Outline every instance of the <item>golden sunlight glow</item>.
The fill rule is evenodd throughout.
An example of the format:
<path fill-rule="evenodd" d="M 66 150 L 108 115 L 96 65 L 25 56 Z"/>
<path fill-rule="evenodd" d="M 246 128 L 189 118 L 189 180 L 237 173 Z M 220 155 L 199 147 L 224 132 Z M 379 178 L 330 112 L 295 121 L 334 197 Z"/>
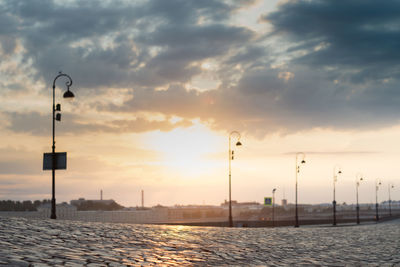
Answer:
<path fill-rule="evenodd" d="M 224 150 L 224 138 L 219 136 L 197 122 L 194 126 L 185 129 L 179 128 L 167 133 L 158 132 L 150 133 L 147 141 L 148 145 L 152 150 L 156 151 L 162 155 L 162 164 L 176 171 L 181 175 L 192 177 L 207 173 L 214 168 L 216 163 L 210 157 Z"/>

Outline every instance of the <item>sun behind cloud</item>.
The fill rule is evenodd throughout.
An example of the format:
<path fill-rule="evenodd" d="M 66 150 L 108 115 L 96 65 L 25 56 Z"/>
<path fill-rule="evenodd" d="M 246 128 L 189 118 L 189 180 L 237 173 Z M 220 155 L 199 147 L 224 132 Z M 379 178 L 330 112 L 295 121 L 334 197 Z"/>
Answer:
<path fill-rule="evenodd" d="M 220 153 L 227 149 L 227 139 L 212 131 L 203 125 L 197 122 L 192 127 L 186 128 L 178 128 L 166 133 L 160 132 L 154 132 L 148 134 L 146 146 L 162 155 L 162 164 L 169 168 L 170 170 L 188 178 L 193 177 L 197 177 L 213 171 L 218 166 L 218 162 L 213 161 L 213 155 Z"/>

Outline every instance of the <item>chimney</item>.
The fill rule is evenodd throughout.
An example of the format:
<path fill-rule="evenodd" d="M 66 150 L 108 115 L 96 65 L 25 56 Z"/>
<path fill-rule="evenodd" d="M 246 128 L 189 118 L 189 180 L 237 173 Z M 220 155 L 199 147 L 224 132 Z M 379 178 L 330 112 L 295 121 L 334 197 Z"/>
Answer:
<path fill-rule="evenodd" d="M 141 190 L 141 200 L 142 208 L 144 208 L 144 190 Z"/>

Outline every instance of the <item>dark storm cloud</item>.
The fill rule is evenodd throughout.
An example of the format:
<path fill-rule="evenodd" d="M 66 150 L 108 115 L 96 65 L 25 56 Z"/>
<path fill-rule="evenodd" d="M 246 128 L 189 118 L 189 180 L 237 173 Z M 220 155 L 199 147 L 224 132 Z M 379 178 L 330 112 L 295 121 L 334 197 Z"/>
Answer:
<path fill-rule="evenodd" d="M 267 50 L 265 47 L 253 45 L 248 46 L 241 49 L 234 55 L 224 62 L 224 63 L 229 65 L 231 66 L 237 64 L 244 64 L 249 63 L 253 64 L 259 60 L 265 58 L 267 55 L 268 57 Z"/>
<path fill-rule="evenodd" d="M 200 72 L 198 68 L 191 66 L 194 61 L 225 54 L 233 47 L 244 42 L 252 36 L 251 32 L 243 28 L 220 24 L 241 5 L 236 1 L 226 2 L 214 0 L 196 1 L 177 0 L 165 1 L 155 0 L 140 2 L 114 1 L 88 1 L 69 4 L 60 4 L 50 0 L 33 0 L 31 1 L 7 1 L 2 5 L 2 9 L 13 31 L 22 42 L 26 51 L 24 55 L 24 63 L 32 61 L 32 66 L 36 69 L 37 77 L 49 80 L 60 70 L 68 71 L 82 87 L 124 87 L 138 85 L 155 86 L 170 82 L 185 82 Z M 197 24 L 200 18 L 205 21 L 206 25 Z M 150 50 L 158 52 L 152 54 Z"/>
<path fill-rule="evenodd" d="M 226 89 L 222 88 L 204 92 L 199 92 L 195 90 L 187 90 L 181 86 L 172 86 L 165 90 L 137 89 L 134 93 L 132 98 L 128 100 L 121 106 L 108 106 L 107 109 L 128 112 L 136 112 L 145 111 L 160 112 L 169 116 L 177 116 L 189 119 L 199 118 L 205 122 L 209 122 L 212 127 L 219 130 L 238 129 L 248 134 L 262 138 L 268 133 L 277 132 L 284 134 L 318 127 L 322 128 L 349 129 L 367 129 L 371 127 L 382 127 L 398 122 L 399 112 L 397 103 L 400 99 L 400 95 L 396 93 L 397 83 L 377 84 L 371 84 L 367 87 L 357 88 L 353 91 L 348 89 L 348 84 L 342 85 L 333 83 L 329 75 L 321 71 L 311 71 L 299 69 L 294 70 L 295 76 L 287 80 L 278 77 L 287 73 L 275 69 L 267 68 L 261 69 L 257 67 L 243 75 L 236 86 Z M 393 94 L 393 99 L 386 99 L 386 94 Z M 380 93 L 381 97 L 375 96 Z M 376 87 L 380 88 L 378 93 Z"/>
<path fill-rule="evenodd" d="M 188 118 L 200 118 L 218 129 L 242 129 L 250 134 L 263 137 L 267 132 L 279 132 L 284 133 L 305 130 L 312 128 L 363 129 L 374 127 L 382 127 L 398 123 L 400 112 L 397 104 L 400 100 L 400 92 L 397 88 L 399 68 L 400 20 L 397 15 L 400 10 L 400 2 L 391 1 L 380 4 L 375 1 L 351 1 L 341 2 L 330 0 L 318 1 L 291 1 L 279 6 L 277 11 L 266 15 L 261 19 L 273 25 L 271 38 L 280 38 L 280 44 L 289 48 L 283 53 L 288 62 L 286 67 L 273 68 L 272 53 L 283 54 L 277 47 L 262 45 L 252 38 L 247 38 L 244 46 L 235 50 L 223 60 L 217 75 L 225 82 L 216 90 L 201 92 L 187 90 L 181 86 L 171 86 L 167 91 L 147 90 L 135 90 L 132 99 L 128 100 L 120 109 L 114 106 L 110 109 L 130 111 L 151 111 Z M 236 82 L 231 82 L 231 77 L 240 77 Z M 233 70 L 236 64 L 240 66 L 240 71 Z"/>
<path fill-rule="evenodd" d="M 287 1 L 271 13 L 263 15 L 259 21 L 270 24 L 273 31 L 265 35 L 233 24 L 231 20 L 239 9 L 255 2 L 242 0 L 214 0 L 84 1 L 63 3 L 50 0 L 10 1 L 0 3 L 0 19 L 9 29 L 0 28 L 0 41 L 4 53 L 15 54 L 17 43 L 23 45 L 21 66 L 31 65 L 36 80 L 51 81 L 60 69 L 71 75 L 78 90 L 90 88 L 97 96 L 108 90 L 128 89 L 127 96 L 121 105 L 100 103 L 93 105 L 103 112 L 125 112 L 130 115 L 139 112 L 161 113 L 167 118 L 178 115 L 183 121 L 173 123 L 168 119 L 161 121 L 151 121 L 140 117 L 128 121 L 116 120 L 87 122 L 77 116 L 65 120 L 59 127 L 65 132 L 141 132 L 159 129 L 165 131 L 190 125 L 190 120 L 199 118 L 214 128 L 228 131 L 233 128 L 261 137 L 270 132 L 286 133 L 314 128 L 355 129 L 386 126 L 398 123 L 400 94 L 398 87 L 400 68 L 399 36 L 400 30 L 400 1 L 388 0 L 384 4 L 369 0 L 335 1 L 331 0 Z M 50 118 L 36 113 L 9 113 L 9 129 L 18 132 L 27 132 L 41 135 L 50 125 Z M 219 83 L 219 87 L 203 91 L 188 90 L 186 84 L 199 74 L 209 74 Z M 216 63 L 212 70 L 204 70 L 200 64 L 207 60 Z"/>
<path fill-rule="evenodd" d="M 297 58 L 295 62 L 307 65 L 314 68 L 329 67 L 334 68 L 336 76 L 345 78 L 355 82 L 365 82 L 371 80 L 399 77 L 400 71 L 400 20 L 398 15 L 400 11 L 400 2 L 396 0 L 391 0 L 380 2 L 368 0 L 337 1 L 333 0 L 316 0 L 312 1 L 291 1 L 280 6 L 277 11 L 263 16 L 263 20 L 272 24 L 275 34 L 282 34 L 288 37 L 293 44 L 290 51 L 306 50 L 306 54 Z"/>
<path fill-rule="evenodd" d="M 7 13 L 5 9 L 0 5 L 0 40 L 1 50 L 5 55 L 12 54 L 14 51 L 16 47 L 16 38 L 15 34 L 17 30 L 17 18 Z"/>

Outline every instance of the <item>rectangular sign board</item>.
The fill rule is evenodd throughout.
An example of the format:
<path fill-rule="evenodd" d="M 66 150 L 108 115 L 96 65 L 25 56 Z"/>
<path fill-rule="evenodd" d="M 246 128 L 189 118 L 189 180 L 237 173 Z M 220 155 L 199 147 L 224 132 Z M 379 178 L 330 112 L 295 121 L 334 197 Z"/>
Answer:
<path fill-rule="evenodd" d="M 272 206 L 272 197 L 264 197 L 264 205 L 267 206 Z"/>
<path fill-rule="evenodd" d="M 54 161 L 55 166 L 54 170 L 61 169 L 66 169 L 67 163 L 67 153 L 65 152 L 57 152 L 59 153 L 54 153 L 55 157 L 55 163 Z M 43 156 L 43 170 L 52 170 L 53 158 L 53 153 L 44 153 Z"/>

